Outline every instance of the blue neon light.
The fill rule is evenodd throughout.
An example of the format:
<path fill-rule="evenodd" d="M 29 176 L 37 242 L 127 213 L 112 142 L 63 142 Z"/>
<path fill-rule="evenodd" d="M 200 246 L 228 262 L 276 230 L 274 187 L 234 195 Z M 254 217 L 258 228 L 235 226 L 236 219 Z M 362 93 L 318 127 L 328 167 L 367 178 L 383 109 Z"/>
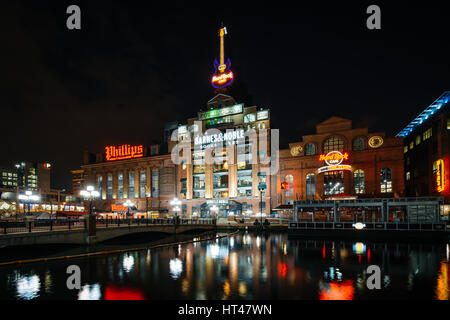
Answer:
<path fill-rule="evenodd" d="M 426 120 L 438 110 L 449 102 L 450 98 L 450 91 L 446 91 L 448 92 L 445 92 L 412 121 L 400 132 L 397 135 L 397 137 L 405 137 L 409 135 L 414 129 L 417 126 L 421 124 Z"/>

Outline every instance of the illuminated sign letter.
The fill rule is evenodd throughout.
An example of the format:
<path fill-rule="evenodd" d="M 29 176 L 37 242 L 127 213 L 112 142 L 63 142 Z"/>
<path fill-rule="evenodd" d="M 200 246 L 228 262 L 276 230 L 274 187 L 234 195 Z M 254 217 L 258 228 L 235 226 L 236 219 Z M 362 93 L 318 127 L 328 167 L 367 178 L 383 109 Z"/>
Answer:
<path fill-rule="evenodd" d="M 113 146 L 109 146 L 105 147 L 105 157 L 106 161 L 111 161 L 122 160 L 126 159 L 139 158 L 144 156 L 144 152 L 143 145 L 135 146 L 126 145 L 122 145 L 118 147 Z"/>

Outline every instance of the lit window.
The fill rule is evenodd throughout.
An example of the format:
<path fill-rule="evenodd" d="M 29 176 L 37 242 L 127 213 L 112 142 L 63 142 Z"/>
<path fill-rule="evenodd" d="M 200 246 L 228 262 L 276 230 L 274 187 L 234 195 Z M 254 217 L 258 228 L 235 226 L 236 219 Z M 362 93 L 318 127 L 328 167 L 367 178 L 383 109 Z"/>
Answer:
<path fill-rule="evenodd" d="M 133 197 L 134 199 L 134 185 L 135 179 L 134 172 L 129 171 L 129 184 L 128 193 L 128 197 L 132 199 Z"/>
<path fill-rule="evenodd" d="M 112 178 L 113 180 L 112 174 L 108 174 L 107 177 L 107 198 L 108 200 L 112 199 Z"/>
<path fill-rule="evenodd" d="M 118 199 L 123 199 L 123 173 L 118 173 Z"/>
<path fill-rule="evenodd" d="M 410 180 L 410 176 L 411 176 L 409 171 L 407 172 L 406 173 L 406 180 L 409 181 Z"/>
<path fill-rule="evenodd" d="M 354 177 L 354 190 L 356 194 L 364 194 L 365 192 L 365 186 L 364 175 L 364 171 L 360 169 L 356 170 L 355 170 L 353 175 Z"/>
<path fill-rule="evenodd" d="M 315 145 L 310 143 L 305 146 L 305 154 L 306 156 L 315 155 L 316 153 L 316 147 Z"/>
<path fill-rule="evenodd" d="M 406 146 L 408 145 L 404 146 L 404 153 L 407 153 L 408 151 L 408 146 Z"/>
<path fill-rule="evenodd" d="M 308 173 L 306 177 L 306 192 L 307 196 L 314 196 L 315 194 L 315 174 L 311 173 Z"/>
<path fill-rule="evenodd" d="M 421 142 L 421 137 L 422 136 L 418 135 L 415 140 L 415 142 L 416 146 L 420 144 Z"/>
<path fill-rule="evenodd" d="M 159 177 L 158 173 L 158 169 L 153 169 L 152 172 L 152 197 L 154 198 L 158 198 L 158 187 L 159 183 L 158 179 Z"/>
<path fill-rule="evenodd" d="M 448 118 L 447 121 L 447 130 L 450 130 L 450 118 Z"/>
<path fill-rule="evenodd" d="M 432 135 L 432 128 L 430 128 L 426 130 L 423 134 L 423 138 L 422 140 L 424 141 L 431 137 Z"/>
<path fill-rule="evenodd" d="M 411 141 L 409 147 L 409 148 L 411 151 L 414 147 L 414 141 Z"/>
<path fill-rule="evenodd" d="M 286 197 L 293 197 L 294 195 L 294 179 L 292 175 L 287 175 L 285 178 L 285 182 L 289 183 L 288 184 L 288 187 L 285 194 Z"/>
<path fill-rule="evenodd" d="M 362 137 L 358 137 L 353 140 L 353 150 L 355 151 L 359 151 L 364 150 L 365 146 L 364 143 L 364 139 Z"/>
<path fill-rule="evenodd" d="M 146 173 L 145 171 L 141 171 L 140 174 L 140 190 L 139 195 L 140 193 L 140 198 L 145 198 L 146 196 L 145 188 L 146 182 Z"/>
<path fill-rule="evenodd" d="M 324 141 L 323 147 L 324 153 L 327 153 L 331 151 L 344 151 L 344 142 L 341 138 L 335 137 L 331 137 Z"/>
<path fill-rule="evenodd" d="M 382 168 L 380 173 L 381 177 L 381 182 L 380 180 L 381 188 L 381 193 L 387 193 L 392 192 L 392 173 L 390 168 Z"/>

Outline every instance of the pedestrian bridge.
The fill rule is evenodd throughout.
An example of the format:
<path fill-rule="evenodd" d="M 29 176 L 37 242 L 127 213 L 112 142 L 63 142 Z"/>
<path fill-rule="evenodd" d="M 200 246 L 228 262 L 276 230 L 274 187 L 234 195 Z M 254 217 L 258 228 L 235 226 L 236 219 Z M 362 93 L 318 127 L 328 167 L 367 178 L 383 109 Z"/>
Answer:
<path fill-rule="evenodd" d="M 97 220 L 94 226 L 89 226 L 88 221 L 78 220 L 70 220 L 18 221 L 0 222 L 0 248 L 16 246 L 56 244 L 76 244 L 80 245 L 93 244 L 119 237 L 132 234 L 145 233 L 155 233 L 178 234 L 191 231 L 201 231 L 216 230 L 215 219 L 184 220 L 180 219 L 176 225 L 172 219 L 122 219 L 120 220 Z"/>

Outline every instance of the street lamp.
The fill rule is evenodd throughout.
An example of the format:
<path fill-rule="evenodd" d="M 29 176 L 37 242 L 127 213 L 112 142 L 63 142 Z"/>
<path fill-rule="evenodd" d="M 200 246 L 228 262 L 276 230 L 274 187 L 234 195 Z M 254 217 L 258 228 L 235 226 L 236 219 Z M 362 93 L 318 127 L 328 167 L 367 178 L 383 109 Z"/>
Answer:
<path fill-rule="evenodd" d="M 175 212 L 175 217 L 177 217 L 177 212 L 180 212 L 181 210 L 180 205 L 181 207 L 182 202 L 178 198 L 174 198 L 170 203 L 170 204 L 173 208 L 174 214 Z"/>
<path fill-rule="evenodd" d="M 89 200 L 89 215 L 92 216 L 92 202 L 94 198 L 98 198 L 100 195 L 98 191 L 94 190 L 94 187 L 92 186 L 87 186 L 85 190 L 80 191 L 80 195 L 85 198 Z"/>
<path fill-rule="evenodd" d="M 258 189 L 260 192 L 260 216 L 261 222 L 260 220 L 261 226 L 263 226 L 262 219 L 262 209 L 263 205 L 262 199 L 265 188 L 266 190 L 266 185 L 265 181 L 266 173 L 264 172 L 260 172 L 259 171 L 258 176 L 260 180 L 258 187 Z"/>
<path fill-rule="evenodd" d="M 127 200 L 124 204 L 126 207 L 127 205 L 127 219 L 130 215 L 130 207 L 134 206 L 134 202 L 133 204 L 130 200 Z"/>
<path fill-rule="evenodd" d="M 19 195 L 19 200 L 24 200 L 24 201 L 28 206 L 28 216 L 30 216 L 31 215 L 30 210 L 32 200 L 33 201 L 37 202 L 40 200 L 40 196 L 38 195 L 33 195 L 32 191 L 27 190 L 24 194 Z"/>
<path fill-rule="evenodd" d="M 215 205 L 213 205 L 210 209 L 210 211 L 214 212 L 214 216 L 217 216 L 217 212 L 219 211 L 219 207 L 218 207 Z"/>

